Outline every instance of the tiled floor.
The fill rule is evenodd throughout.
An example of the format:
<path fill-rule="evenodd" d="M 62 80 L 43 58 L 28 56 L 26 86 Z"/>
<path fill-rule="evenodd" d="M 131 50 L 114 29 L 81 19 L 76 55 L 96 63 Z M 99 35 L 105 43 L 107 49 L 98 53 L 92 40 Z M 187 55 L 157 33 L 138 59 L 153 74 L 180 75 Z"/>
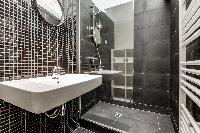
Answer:
<path fill-rule="evenodd" d="M 83 119 L 88 121 L 93 122 L 102 126 L 104 126 L 118 131 L 126 133 L 174 133 L 173 126 L 171 121 L 170 116 L 154 113 L 143 111 L 128 108 L 110 104 L 101 102 L 100 102 L 96 105 L 81 117 Z"/>

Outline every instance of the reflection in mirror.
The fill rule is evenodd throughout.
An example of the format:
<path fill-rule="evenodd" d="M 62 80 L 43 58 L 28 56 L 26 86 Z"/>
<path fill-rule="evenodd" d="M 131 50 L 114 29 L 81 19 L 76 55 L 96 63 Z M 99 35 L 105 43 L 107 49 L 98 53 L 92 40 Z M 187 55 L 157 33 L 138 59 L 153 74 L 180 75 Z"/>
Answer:
<path fill-rule="evenodd" d="M 58 26 L 64 22 L 63 8 L 62 6 L 63 4 L 63 0 L 37 0 L 37 7 L 40 13 L 40 14 L 44 20 L 50 24 L 55 25 L 53 26 Z"/>

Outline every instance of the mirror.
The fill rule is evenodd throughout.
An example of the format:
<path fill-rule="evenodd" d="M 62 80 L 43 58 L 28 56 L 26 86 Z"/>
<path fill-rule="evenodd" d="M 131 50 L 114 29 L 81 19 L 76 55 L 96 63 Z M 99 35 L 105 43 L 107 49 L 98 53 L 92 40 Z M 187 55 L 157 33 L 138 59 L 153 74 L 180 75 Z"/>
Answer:
<path fill-rule="evenodd" d="M 63 1 L 64 0 L 37 0 L 36 2 L 37 8 L 41 16 L 46 22 L 55 26 L 59 26 L 60 25 L 64 22 Z"/>

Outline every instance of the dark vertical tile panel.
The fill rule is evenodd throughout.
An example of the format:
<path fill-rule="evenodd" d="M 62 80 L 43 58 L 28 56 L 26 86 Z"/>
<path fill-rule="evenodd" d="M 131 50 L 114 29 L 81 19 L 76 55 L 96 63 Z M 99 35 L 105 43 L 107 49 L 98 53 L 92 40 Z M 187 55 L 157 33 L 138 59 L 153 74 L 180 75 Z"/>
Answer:
<path fill-rule="evenodd" d="M 134 49 L 134 66 L 133 87 L 134 91 L 133 92 L 133 99 L 134 107 L 137 108 L 155 112 L 163 113 L 168 114 L 170 113 L 170 79 L 171 75 L 170 62 L 170 5 L 169 1 L 163 0 L 135 0 L 135 4 L 134 23 L 135 27 L 134 28 L 134 39 L 135 37 L 134 44 L 135 44 Z"/>
<path fill-rule="evenodd" d="M 170 56 L 171 64 L 170 62 L 171 70 L 171 87 L 170 91 L 171 97 L 171 116 L 174 127 L 177 133 L 178 132 L 179 114 L 179 104 L 178 106 L 179 100 L 179 1 L 177 0 L 171 0 L 171 2 L 170 7 L 171 5 L 170 14 L 171 12 L 170 21 Z"/>

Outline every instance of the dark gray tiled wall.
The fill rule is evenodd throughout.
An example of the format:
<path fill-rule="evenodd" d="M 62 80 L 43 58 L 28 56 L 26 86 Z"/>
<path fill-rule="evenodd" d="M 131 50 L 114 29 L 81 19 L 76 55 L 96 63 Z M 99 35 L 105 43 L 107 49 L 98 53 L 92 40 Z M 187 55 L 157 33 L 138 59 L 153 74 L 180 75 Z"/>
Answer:
<path fill-rule="evenodd" d="M 135 8 L 134 19 L 135 23 L 134 28 L 135 33 L 134 34 L 135 41 L 134 60 L 134 73 L 133 86 L 134 90 L 133 95 L 133 101 L 135 102 L 134 107 L 137 108 L 156 112 L 169 114 L 170 110 L 170 76 L 171 78 L 170 71 L 170 2 L 165 0 L 135 0 Z"/>
<path fill-rule="evenodd" d="M 171 8 L 170 13 L 171 11 L 170 27 L 171 31 L 170 32 L 170 39 L 171 45 L 170 50 L 171 68 L 171 115 L 172 121 L 174 125 L 175 130 L 178 131 L 179 112 L 179 1 L 177 0 L 171 0 Z"/>
<path fill-rule="evenodd" d="M 80 27 L 81 27 L 80 32 L 80 39 L 81 47 L 80 45 L 81 63 L 81 72 L 90 71 L 90 66 L 89 62 L 86 57 L 90 56 L 98 58 L 97 52 L 94 44 L 93 44 L 91 36 L 92 32 L 90 28 L 88 27 L 92 27 L 92 11 L 91 6 L 93 6 L 93 4 L 91 0 L 81 0 L 80 3 L 80 22 L 81 20 Z M 103 29 L 101 29 L 101 34 L 102 42 L 99 46 L 99 50 L 102 58 L 102 64 L 104 68 L 102 69 L 111 69 L 111 51 L 114 47 L 114 24 L 112 20 L 104 13 L 100 13 L 97 17 L 100 18 L 101 23 L 103 27 Z M 104 87 L 102 86 L 91 92 L 87 93 L 81 97 L 82 105 L 82 113 L 84 113 L 85 112 L 99 100 L 107 100 L 111 98 L 111 86 L 110 82 L 104 82 Z M 106 45 L 105 41 L 106 42 L 108 43 Z"/>

